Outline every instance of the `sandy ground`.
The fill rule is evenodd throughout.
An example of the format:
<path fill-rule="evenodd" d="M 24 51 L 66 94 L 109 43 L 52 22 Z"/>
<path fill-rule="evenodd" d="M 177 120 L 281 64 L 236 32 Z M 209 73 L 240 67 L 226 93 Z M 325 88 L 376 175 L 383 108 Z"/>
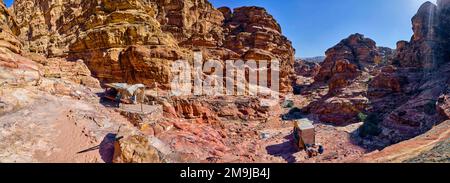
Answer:
<path fill-rule="evenodd" d="M 74 163 L 97 162 L 108 162 L 112 156 L 111 152 L 105 152 L 114 150 L 102 143 L 108 136 L 108 134 L 113 133 L 117 125 L 112 122 L 99 125 L 96 121 L 101 122 L 101 120 L 95 120 L 100 116 L 96 113 L 98 106 L 66 97 L 45 96 L 31 105 L 16 112 L 7 114 L 0 117 L 0 124 L 2 128 L 0 132 L 0 162 L 30 162 L 61 163 L 70 162 Z M 115 118 L 119 120 L 127 121 L 116 113 L 106 114 L 111 118 Z M 81 153 L 78 152 L 91 148 L 94 147 L 92 150 Z"/>
<path fill-rule="evenodd" d="M 357 145 L 353 144 L 350 138 L 350 134 L 346 132 L 337 130 L 331 126 L 320 124 L 315 124 L 317 134 L 316 137 L 316 142 L 324 146 L 325 150 L 324 154 L 311 158 L 308 157 L 305 151 L 298 151 L 293 142 L 292 131 L 292 127 L 272 130 L 273 136 L 270 138 L 261 141 L 263 149 L 262 154 L 258 156 L 262 159 L 257 159 L 257 161 L 264 162 L 296 163 L 332 162 L 342 162 L 361 157 L 365 152 L 365 150 Z"/>
<path fill-rule="evenodd" d="M 23 107 L 0 116 L 0 162 L 32 162 L 55 163 L 78 163 L 93 162 L 98 163 L 111 162 L 113 153 L 113 147 L 111 142 L 120 125 L 132 125 L 129 121 L 113 108 L 108 108 L 100 104 L 97 99 L 90 101 L 50 95 L 43 95 L 32 100 Z M 351 137 L 352 133 L 362 124 L 353 124 L 342 127 L 337 127 L 327 124 L 315 123 L 317 143 L 323 145 L 325 149 L 324 154 L 309 159 L 304 151 L 298 151 L 292 141 L 292 132 L 293 126 L 292 121 L 269 120 L 264 123 L 260 121 L 229 121 L 224 123 L 227 130 L 227 136 L 224 140 L 225 144 L 229 150 L 216 162 L 301 163 L 374 162 L 448 162 L 448 143 L 450 128 L 448 120 L 425 134 L 415 138 L 389 147 L 381 151 L 370 153 L 363 148 L 354 143 Z M 25 93 L 18 98 L 28 97 L 32 95 Z M 260 137 L 263 132 L 266 137 Z"/>

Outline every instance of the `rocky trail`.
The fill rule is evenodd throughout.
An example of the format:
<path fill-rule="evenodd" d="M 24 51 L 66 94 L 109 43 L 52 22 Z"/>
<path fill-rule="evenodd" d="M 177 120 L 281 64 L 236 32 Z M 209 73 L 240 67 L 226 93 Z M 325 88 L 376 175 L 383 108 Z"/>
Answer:
<path fill-rule="evenodd" d="M 72 162 L 82 163 L 103 162 L 111 162 L 114 148 L 108 141 L 108 134 L 112 134 L 116 133 L 120 123 L 104 121 L 98 120 L 105 116 L 110 119 L 126 121 L 126 119 L 113 113 L 99 114 L 95 112 L 99 106 L 76 100 L 66 97 L 58 98 L 51 96 L 45 96 L 25 108 L 21 109 L 16 112 L 7 114 L 0 117 L 2 128 L 0 135 L 0 162 L 36 162 L 49 163 Z M 98 149 L 81 153 L 79 152 L 99 145 Z"/>
<path fill-rule="evenodd" d="M 119 127 L 119 121 L 129 123 L 127 119 L 122 116 L 113 108 L 109 109 L 104 108 L 102 112 L 109 111 L 100 115 L 97 108 L 103 108 L 100 104 L 92 104 L 67 97 L 59 98 L 47 96 L 20 110 L 0 117 L 3 130 L 0 135 L 2 142 L 0 161 L 5 162 L 110 162 L 114 150 L 108 142 L 102 142 L 110 135 L 116 134 Z M 351 144 L 350 133 L 338 130 L 328 125 L 317 124 L 317 140 L 326 147 L 326 154 L 312 159 L 307 158 L 306 152 L 298 151 L 292 141 L 292 124 L 288 122 L 278 128 L 260 128 L 269 137 L 261 138 L 251 125 L 244 125 L 245 122 L 234 123 L 234 128 L 240 129 L 239 133 L 228 133 L 227 138 L 222 139 L 229 150 L 224 150 L 218 162 L 286 162 L 290 163 L 303 162 L 338 162 L 360 156 L 364 153 L 364 149 Z M 183 133 L 170 131 L 159 136 L 163 141 L 170 143 L 166 138 L 181 138 Z M 196 148 L 190 150 L 185 146 L 174 146 L 178 151 L 195 152 Z M 118 122 L 102 124 L 102 118 L 114 119 Z M 99 148 L 79 154 L 79 152 L 99 145 L 103 145 Z M 246 138 L 242 138 L 242 134 L 250 134 Z"/>

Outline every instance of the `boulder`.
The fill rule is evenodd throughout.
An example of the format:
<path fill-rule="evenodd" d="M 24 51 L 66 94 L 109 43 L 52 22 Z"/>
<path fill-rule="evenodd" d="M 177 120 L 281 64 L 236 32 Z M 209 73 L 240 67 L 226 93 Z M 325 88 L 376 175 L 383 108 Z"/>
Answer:
<path fill-rule="evenodd" d="M 114 155 L 113 162 L 116 163 L 162 163 L 163 161 L 160 156 L 157 150 L 151 145 L 146 137 L 138 135 L 128 137 L 119 140 L 114 143 Z"/>

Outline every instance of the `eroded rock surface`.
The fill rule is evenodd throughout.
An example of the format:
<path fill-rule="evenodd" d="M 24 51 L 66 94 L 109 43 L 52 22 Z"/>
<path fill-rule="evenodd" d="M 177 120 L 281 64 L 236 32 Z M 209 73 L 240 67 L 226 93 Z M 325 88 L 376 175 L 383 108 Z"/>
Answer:
<path fill-rule="evenodd" d="M 292 91 L 290 83 L 293 74 L 294 52 L 290 41 L 281 34 L 281 27 L 265 9 L 257 7 L 246 7 L 238 8 L 233 11 L 227 8 L 215 9 L 207 0 L 169 1 L 154 0 L 150 1 L 138 0 L 114 1 L 107 0 L 97 1 L 67 1 L 18 0 L 14 2 L 12 10 L 17 17 L 18 27 L 21 31 L 19 36 L 25 43 L 24 49 L 31 52 L 42 54 L 49 57 L 61 57 L 72 61 L 83 60 L 89 68 L 94 76 L 103 82 L 122 82 L 152 84 L 157 81 L 167 88 L 171 75 L 168 71 L 172 62 L 178 59 L 193 60 L 193 50 L 201 50 L 206 59 L 214 58 L 224 61 L 228 59 L 261 60 L 268 60 L 277 59 L 281 62 L 280 91 L 285 92 Z"/>
<path fill-rule="evenodd" d="M 321 65 L 319 73 L 314 78 L 315 82 L 313 88 L 318 86 L 323 85 L 328 89 L 328 94 L 313 102 L 308 106 L 304 110 L 310 113 L 318 115 L 321 121 L 340 125 L 355 122 L 359 122 L 357 118 L 358 114 L 367 110 L 369 102 L 366 96 L 366 92 L 368 87 L 367 82 L 371 77 L 371 72 L 381 61 L 376 44 L 373 40 L 366 38 L 360 34 L 353 34 L 326 52 L 327 57 Z"/>
<path fill-rule="evenodd" d="M 294 63 L 294 51 L 290 41 L 282 35 L 281 25 L 262 7 L 243 7 L 232 10 L 226 7 L 216 9 L 207 0 L 97 0 L 16 0 L 10 10 L 0 3 L 0 122 L 0 162 L 105 162 L 128 163 L 193 162 L 342 162 L 360 160 L 372 162 L 393 162 L 442 161 L 447 158 L 448 134 L 448 120 L 450 116 L 449 84 L 450 66 L 448 60 L 450 0 L 439 0 L 437 4 L 425 3 L 412 20 L 414 35 L 410 41 L 399 41 L 396 50 L 376 46 L 375 41 L 358 34 L 352 35 L 327 51 L 325 61 L 319 64 Z M 290 93 L 292 85 L 300 85 L 297 96 L 283 95 L 281 100 L 273 106 L 263 105 L 262 98 L 253 96 L 183 97 L 166 96 L 172 76 L 170 68 L 173 61 L 180 59 L 192 60 L 194 50 L 202 51 L 203 59 L 281 60 L 281 92 Z M 146 104 L 160 108 L 158 114 L 115 108 L 98 97 L 104 91 L 99 88 L 101 82 L 120 82 L 152 84 L 159 83 L 155 93 L 161 92 L 161 96 L 147 95 Z M 292 122 L 303 118 L 314 121 L 317 132 L 317 140 L 327 151 L 321 156 L 308 158 L 305 152 L 298 152 L 292 144 Z M 365 138 L 358 137 L 364 116 L 375 113 L 380 134 Z M 371 149 L 382 148 L 409 138 L 413 139 L 365 156 Z M 294 70 L 300 76 L 294 77 Z"/>
<path fill-rule="evenodd" d="M 393 62 L 393 65 L 381 70 L 381 73 L 372 80 L 369 94 L 374 106 L 374 112 L 382 114 L 385 117 L 381 125 L 390 129 L 383 132 L 381 136 L 386 139 L 390 139 L 393 143 L 398 142 L 406 138 L 410 138 L 423 133 L 430 129 L 449 117 L 445 115 L 445 98 L 447 94 L 449 70 L 448 58 L 444 56 L 447 52 L 445 46 L 445 35 L 448 34 L 448 30 L 443 30 L 448 24 L 445 17 L 450 16 L 445 10 L 449 9 L 450 7 L 447 1 L 439 1 L 437 6 L 429 2 L 422 5 L 412 20 L 414 33 L 410 42 L 400 41 L 397 45 L 397 52 Z"/>

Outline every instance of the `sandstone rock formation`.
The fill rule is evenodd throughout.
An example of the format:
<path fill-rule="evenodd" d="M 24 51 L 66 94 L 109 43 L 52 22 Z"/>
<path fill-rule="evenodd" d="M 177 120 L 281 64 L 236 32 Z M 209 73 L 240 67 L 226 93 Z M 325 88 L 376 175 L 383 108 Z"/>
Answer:
<path fill-rule="evenodd" d="M 46 59 L 42 64 L 44 65 L 43 71 L 43 76 L 47 78 L 59 78 L 79 84 L 93 88 L 100 88 L 100 84 L 99 81 L 91 76 L 91 72 L 83 62 L 81 59 L 75 62 L 70 62 L 63 59 L 55 58 Z"/>
<path fill-rule="evenodd" d="M 14 18 L 14 17 L 8 10 L 3 2 L 0 2 L 0 13 L 2 16 L 0 20 L 1 27 L 0 28 L 1 32 L 0 37 L 0 46 L 10 50 L 12 52 L 19 54 L 22 52 L 22 45 L 21 41 L 17 37 L 18 34 L 20 34 L 20 30 L 18 28 L 17 23 Z"/>
<path fill-rule="evenodd" d="M 294 64 L 294 69 L 297 76 L 311 77 L 315 77 L 320 71 L 321 67 L 319 63 L 309 62 L 302 60 L 297 60 Z"/>
<path fill-rule="evenodd" d="M 254 7 L 244 7 L 240 8 L 236 8 L 230 15 L 230 10 L 226 8 L 221 9 L 228 17 L 225 21 L 225 27 L 227 35 L 223 46 L 241 55 L 244 60 L 271 60 L 277 58 L 280 62 L 280 92 L 287 92 L 292 90 L 290 80 L 293 73 L 294 55 L 295 50 L 293 49 L 290 41 L 282 35 L 281 28 L 272 16 L 268 14 L 264 8 Z"/>
<path fill-rule="evenodd" d="M 22 52 L 22 44 L 20 40 L 17 36 L 20 32 L 17 28 L 17 25 L 13 16 L 9 12 L 2 1 L 0 4 L 0 86 L 6 84 L 28 84 L 26 83 L 36 84 L 40 77 L 39 68 L 38 64 L 29 59 L 24 57 L 20 55 Z"/>
<path fill-rule="evenodd" d="M 186 1 L 182 0 L 167 1 L 159 0 L 155 0 L 157 14 L 157 18 L 161 25 L 161 29 L 165 32 L 171 33 L 177 40 L 182 47 L 209 47 L 213 48 L 222 46 L 224 39 L 223 23 L 224 17 L 220 11 L 215 9 L 207 0 L 190 0 Z"/>
<path fill-rule="evenodd" d="M 315 77 L 315 83 L 312 85 L 325 85 L 328 89 L 328 94 L 313 102 L 309 106 L 304 109 L 306 112 L 318 115 L 319 119 L 324 122 L 328 122 L 340 125 L 355 122 L 359 122 L 357 118 L 358 114 L 366 111 L 368 107 L 369 101 L 366 97 L 367 86 L 367 82 L 371 77 L 371 71 L 381 60 L 376 43 L 372 40 L 360 34 L 353 34 L 326 52 L 327 57 L 321 65 L 319 73 Z"/>
<path fill-rule="evenodd" d="M 314 78 L 319 72 L 321 67 L 319 63 L 306 61 L 299 59 L 295 61 L 294 65 L 294 69 L 296 76 L 292 84 L 293 88 L 293 93 L 296 94 L 300 94 L 303 90 L 306 87 L 310 85 L 314 82 Z"/>
<path fill-rule="evenodd" d="M 169 89 L 168 84 L 172 74 L 170 68 L 172 61 L 180 59 L 192 60 L 193 50 L 201 50 L 205 59 L 237 59 L 270 60 L 276 58 L 281 61 L 282 81 L 282 91 L 289 93 L 294 51 L 290 42 L 281 33 L 281 29 L 272 16 L 263 8 L 251 7 L 240 8 L 227 13 L 224 9 L 216 10 L 209 2 L 202 0 L 177 1 L 139 0 L 110 1 L 106 0 L 94 1 L 67 1 L 16 0 L 11 10 L 12 16 L 5 7 L 5 17 L 1 40 L 0 68 L 7 71 L 0 74 L 1 84 L 8 83 L 8 87 L 2 87 L 0 91 L 0 113 L 3 121 L 13 124 L 17 115 L 27 114 L 29 110 L 37 112 L 34 120 L 28 120 L 27 136 L 32 125 L 39 124 L 38 130 L 47 129 L 61 132 L 68 138 L 83 136 L 75 141 L 77 146 L 68 145 L 61 148 L 62 152 L 54 152 L 47 149 L 64 145 L 57 135 L 47 135 L 39 139 L 44 139 L 48 144 L 40 149 L 32 148 L 28 143 L 18 159 L 1 159 L 0 161 L 18 161 L 53 162 L 46 157 L 25 156 L 36 151 L 48 151 L 59 157 L 55 161 L 68 158 L 64 161 L 91 162 L 201 162 L 233 161 L 237 159 L 245 161 L 255 161 L 255 156 L 249 156 L 246 149 L 257 149 L 252 143 L 242 144 L 239 151 L 233 151 L 229 148 L 230 144 L 234 147 L 244 140 L 259 139 L 254 125 L 273 125 L 279 123 L 280 109 L 262 106 L 258 98 L 244 98 L 237 100 L 233 98 L 220 99 L 204 98 L 193 99 L 171 98 L 162 100 L 164 114 L 155 119 L 151 117 L 150 121 L 139 121 L 141 116 L 125 112 L 109 111 L 98 103 L 99 99 L 95 94 L 100 83 L 90 75 L 94 75 L 103 82 L 122 82 L 151 84 L 158 82 L 161 89 Z M 88 155 L 73 155 L 64 151 L 73 151 L 98 145 L 103 137 L 100 147 L 99 154 L 89 151 Z M 45 121 L 45 109 L 37 110 L 40 99 L 51 101 L 45 107 L 57 106 Z M 31 81 L 32 86 L 17 89 L 9 87 L 10 84 L 18 84 L 20 78 Z M 120 122 L 127 123 L 126 130 L 114 135 Z M 59 130 L 60 126 L 53 127 L 59 120 L 65 120 L 69 126 Z M 65 101 L 73 104 L 73 100 L 79 100 L 80 105 L 62 107 Z M 123 136 L 115 144 L 113 139 L 108 139 L 108 135 Z M 11 128 L 11 139 L 16 135 L 23 135 Z M 237 123 L 243 120 L 254 121 L 252 125 Z M 104 119 L 102 113 L 113 117 Z M 32 74 L 28 79 L 27 73 L 29 69 Z M 223 119 L 234 123 L 222 123 Z M 49 125 L 42 125 L 37 121 L 42 121 Z M 84 143 L 85 137 L 92 141 Z M 229 133 L 232 137 L 226 140 Z M 6 153 L 11 150 L 5 147 Z M 234 44 L 242 45 L 237 48 Z M 51 143 L 56 139 L 57 143 Z"/>
<path fill-rule="evenodd" d="M 379 64 L 386 65 L 391 65 L 396 53 L 396 51 L 397 50 L 386 47 L 378 47 L 378 52 L 381 58 L 381 63 Z"/>
<path fill-rule="evenodd" d="M 448 61 L 447 37 L 449 29 L 444 29 L 450 24 L 447 20 L 450 15 L 447 11 L 450 5 L 447 1 L 439 1 L 438 5 L 428 2 L 422 5 L 412 20 L 414 34 L 409 42 L 405 41 L 398 41 L 396 52 L 383 48 L 377 48 L 374 41 L 364 38 L 356 33 L 327 51 L 327 58 L 321 66 L 321 70 L 315 78 L 316 83 L 309 89 L 318 94 L 317 88 L 324 83 L 329 94 L 316 96 L 312 103 L 303 110 L 316 115 L 321 122 L 331 122 L 338 125 L 353 122 L 358 122 L 366 114 L 373 116 L 376 120 L 372 130 L 379 132 L 373 140 L 372 147 L 381 148 L 394 143 L 420 135 L 448 118 L 448 90 L 450 65 Z"/>
<path fill-rule="evenodd" d="M 447 94 L 450 92 L 448 87 L 447 89 L 439 98 L 437 102 L 438 111 L 440 114 L 441 115 L 449 119 L 450 119 L 450 96 Z"/>
<path fill-rule="evenodd" d="M 450 4 L 446 1 L 439 1 L 438 5 L 428 2 L 422 5 L 412 20 L 414 34 L 409 42 L 405 41 L 398 42 L 396 52 L 383 48 L 377 48 L 374 41 L 364 38 L 356 33 L 327 51 L 327 58 L 321 66 L 321 70 L 315 79 L 315 85 L 322 83 L 328 84 L 328 94 L 310 104 L 305 110 L 317 115 L 321 121 L 339 123 L 354 121 L 360 112 L 377 116 L 378 122 L 383 130 L 379 137 L 387 144 L 394 143 L 423 133 L 448 118 L 445 113 L 447 106 L 446 101 L 449 70 L 448 60 L 445 56 L 448 50 L 445 46 L 449 29 L 444 29 L 448 24 L 447 19 L 449 15 L 447 10 Z"/>
<path fill-rule="evenodd" d="M 124 139 L 119 140 L 119 142 L 115 142 L 114 147 L 114 155 L 113 162 L 116 163 L 163 163 L 157 150 L 149 144 L 148 139 L 143 136 L 135 135 L 133 136 L 127 137 Z"/>
<path fill-rule="evenodd" d="M 445 35 L 449 33 L 449 29 L 445 30 L 442 28 L 448 26 L 448 22 L 444 20 L 450 16 L 445 10 L 450 8 L 448 1 L 438 1 L 438 6 L 428 2 L 422 5 L 412 20 L 414 33 L 410 42 L 402 41 L 398 42 L 397 47 L 396 55 L 393 61 L 393 66 L 389 66 L 383 69 L 371 82 L 368 94 L 373 106 L 373 112 L 383 115 L 382 126 L 388 128 L 380 136 L 385 139 L 390 139 L 391 143 L 395 143 L 405 139 L 413 137 L 430 129 L 435 125 L 449 118 L 445 114 L 447 90 L 449 79 L 449 65 L 448 59 L 444 55 L 449 51 L 445 48 L 446 40 Z"/>
<path fill-rule="evenodd" d="M 31 52 L 43 54 L 48 57 L 61 57 L 73 61 L 81 59 L 89 68 L 94 76 L 103 82 L 122 82 L 152 84 L 156 82 L 167 88 L 171 77 L 169 70 L 172 61 L 179 59 L 193 60 L 192 53 L 195 49 L 202 51 L 206 59 L 214 58 L 224 61 L 228 59 L 261 60 L 279 59 L 281 63 L 281 82 L 280 91 L 285 92 L 291 91 L 290 80 L 293 73 L 294 50 L 289 40 L 281 34 L 281 28 L 271 15 L 267 13 L 265 9 L 256 7 L 249 7 L 237 8 L 233 12 L 228 8 L 215 9 L 207 0 L 178 0 L 172 1 L 154 0 L 148 1 L 140 0 L 112 1 L 108 0 L 96 1 L 67 1 L 16 0 L 12 9 L 17 18 L 18 26 L 21 31 L 20 37 L 25 43 L 24 49 Z"/>
<path fill-rule="evenodd" d="M 437 1 L 438 9 L 438 22 L 439 26 L 436 27 L 436 31 L 438 35 L 440 43 L 441 43 L 441 49 L 443 60 L 450 60 L 450 51 L 447 49 L 450 45 L 450 35 L 448 30 L 450 29 L 450 17 L 448 16 L 450 13 L 450 1 L 448 0 L 439 0 Z"/>
<path fill-rule="evenodd" d="M 379 63 L 381 58 L 378 53 L 375 41 L 365 37 L 360 34 L 354 34 L 343 40 L 338 44 L 326 52 L 327 57 L 321 66 L 321 69 L 315 80 L 318 82 L 323 82 L 328 83 L 331 93 L 339 89 L 347 86 L 366 69 L 370 66 Z"/>
<path fill-rule="evenodd" d="M 80 17 L 85 19 L 84 24 L 80 25 L 81 29 L 78 37 L 73 44 L 68 45 L 70 53 L 69 58 L 86 60 L 86 63 L 96 77 L 105 82 L 112 82 L 117 81 L 133 83 L 137 79 L 126 75 L 130 69 L 132 72 L 140 63 L 131 63 L 121 59 L 121 53 L 131 57 L 128 59 L 134 59 L 129 52 L 136 50 L 130 49 L 124 51 L 128 46 L 135 45 L 141 45 L 152 46 L 156 49 L 153 54 L 146 54 L 147 58 L 140 60 L 132 60 L 143 64 L 148 61 L 162 65 L 170 66 L 170 61 L 179 58 L 164 58 L 168 53 L 175 52 L 178 48 L 177 44 L 170 34 L 163 33 L 158 22 L 155 18 L 155 13 L 151 4 L 143 1 L 103 1 L 99 2 L 95 1 L 90 1 L 85 3 L 89 5 Z M 156 78 L 161 75 L 158 75 L 153 78 L 143 78 L 144 81 Z M 148 67 L 136 68 L 140 70 L 148 69 Z M 157 72 L 163 72 L 169 69 L 165 69 Z M 135 76 L 141 76 L 138 71 Z M 155 69 L 147 71 L 150 72 L 155 72 Z M 152 84 L 146 82 L 143 84 Z M 157 51 L 165 48 L 165 50 Z M 165 84 L 168 82 L 160 82 Z"/>
<path fill-rule="evenodd" d="M 394 59 L 394 64 L 399 65 L 406 67 L 415 67 L 427 69 L 431 69 L 437 66 L 435 62 L 437 61 L 438 57 L 438 52 L 437 45 L 438 39 L 436 36 L 436 26 L 438 22 L 437 7 L 436 5 L 430 2 L 426 2 L 421 6 L 416 15 L 412 18 L 413 30 L 414 34 L 412 37 L 410 42 L 400 41 L 397 45 L 397 53 Z"/>

